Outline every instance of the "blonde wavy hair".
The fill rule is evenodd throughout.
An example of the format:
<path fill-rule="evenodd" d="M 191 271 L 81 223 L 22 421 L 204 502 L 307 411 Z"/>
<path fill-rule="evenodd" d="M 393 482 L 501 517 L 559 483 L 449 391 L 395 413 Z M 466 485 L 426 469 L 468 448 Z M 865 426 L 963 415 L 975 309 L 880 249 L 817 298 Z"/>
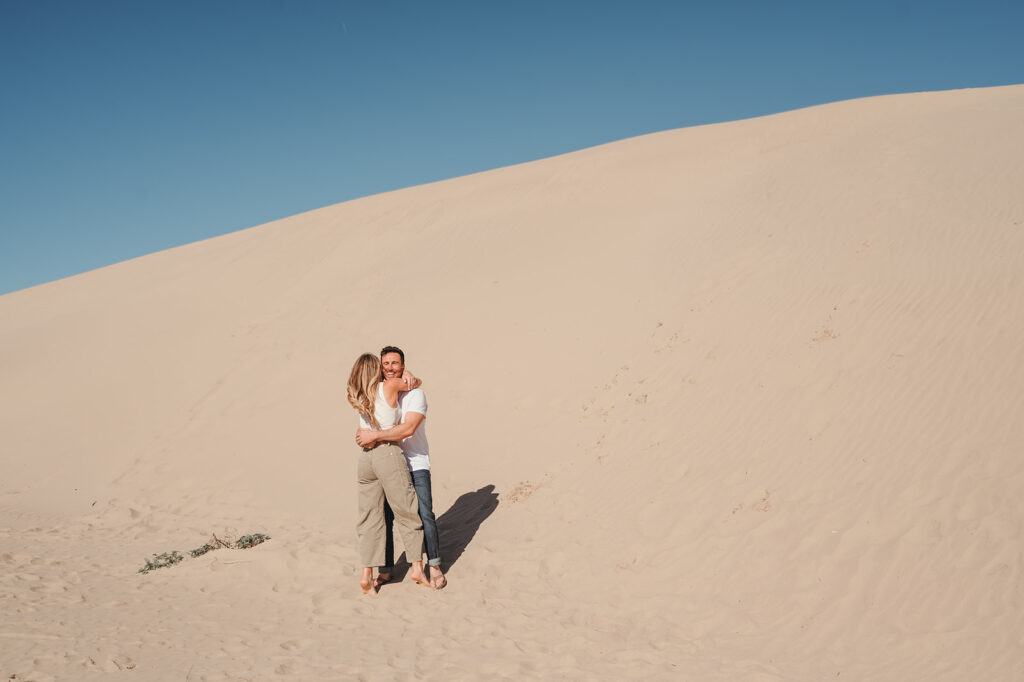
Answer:
<path fill-rule="evenodd" d="M 363 353 L 356 361 L 351 371 L 347 387 L 347 395 L 349 403 L 373 425 L 374 429 L 379 429 L 379 424 L 374 413 L 374 406 L 378 385 L 382 379 L 381 361 L 377 356 L 371 353 Z"/>

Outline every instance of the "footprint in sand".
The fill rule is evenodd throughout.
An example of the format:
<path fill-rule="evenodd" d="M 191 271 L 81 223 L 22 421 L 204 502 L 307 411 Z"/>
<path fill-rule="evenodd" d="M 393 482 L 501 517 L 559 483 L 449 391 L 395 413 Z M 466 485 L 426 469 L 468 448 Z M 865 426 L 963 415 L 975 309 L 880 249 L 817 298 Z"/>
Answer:
<path fill-rule="evenodd" d="M 136 666 L 135 662 L 129 657 L 118 654 L 106 656 L 90 656 L 81 662 L 82 666 L 88 668 L 96 668 L 104 672 L 114 672 L 134 669 Z"/>

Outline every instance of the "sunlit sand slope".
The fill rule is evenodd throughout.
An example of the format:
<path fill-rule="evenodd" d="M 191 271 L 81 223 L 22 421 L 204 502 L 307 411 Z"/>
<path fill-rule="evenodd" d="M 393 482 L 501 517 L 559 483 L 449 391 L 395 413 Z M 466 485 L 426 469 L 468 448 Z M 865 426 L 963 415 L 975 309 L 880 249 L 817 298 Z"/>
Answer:
<path fill-rule="evenodd" d="M 348 202 L 0 297 L 0 597 L 4 614 L 0 672 L 23 679 L 98 679 L 121 669 L 145 680 L 528 678 L 746 680 L 1024 680 L 1024 144 L 1024 86 L 859 99 L 750 120 L 652 134 L 545 160 Z M 356 586 L 354 414 L 344 401 L 344 381 L 356 354 L 400 344 L 428 391 L 435 499 L 451 586 L 436 594 L 405 582 L 363 598 Z M 273 540 L 250 550 L 223 550 L 145 575 L 135 573 L 146 556 L 247 532 L 267 532 Z"/>

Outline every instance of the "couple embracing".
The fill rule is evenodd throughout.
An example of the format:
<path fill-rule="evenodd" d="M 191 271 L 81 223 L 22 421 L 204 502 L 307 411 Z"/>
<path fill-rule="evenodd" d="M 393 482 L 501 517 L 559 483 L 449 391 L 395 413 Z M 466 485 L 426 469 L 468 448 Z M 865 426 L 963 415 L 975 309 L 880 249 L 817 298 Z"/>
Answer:
<path fill-rule="evenodd" d="M 411 567 L 410 576 L 416 583 L 435 589 L 442 589 L 447 583 L 441 569 L 438 531 L 432 504 L 429 451 L 424 422 L 427 410 L 425 394 L 419 387 L 422 382 L 405 369 L 405 357 L 402 349 L 387 345 L 379 356 L 368 353 L 361 355 L 354 364 L 348 382 L 348 401 L 359 414 L 360 427 L 356 435 L 356 443 L 362 448 L 358 462 L 358 516 L 357 529 L 360 555 L 363 568 L 360 584 L 364 594 L 377 591 L 390 580 L 394 561 L 391 525 L 397 525 Z M 425 575 L 421 554 L 425 543 L 430 575 Z M 379 568 L 376 578 L 372 575 L 374 566 Z"/>

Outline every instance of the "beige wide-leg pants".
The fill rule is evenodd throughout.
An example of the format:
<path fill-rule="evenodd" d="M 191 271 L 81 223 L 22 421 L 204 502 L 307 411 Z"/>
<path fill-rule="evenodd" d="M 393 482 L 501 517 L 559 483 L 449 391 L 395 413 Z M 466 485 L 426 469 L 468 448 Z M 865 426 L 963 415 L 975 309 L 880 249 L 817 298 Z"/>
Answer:
<path fill-rule="evenodd" d="M 394 513 L 397 527 L 409 561 L 421 561 L 423 538 L 422 523 L 419 513 L 418 501 L 404 455 L 398 445 L 386 444 L 360 453 L 358 461 L 358 503 L 359 507 L 357 527 L 360 554 L 363 567 L 378 567 L 385 563 L 385 526 L 383 503 L 386 498 Z"/>

